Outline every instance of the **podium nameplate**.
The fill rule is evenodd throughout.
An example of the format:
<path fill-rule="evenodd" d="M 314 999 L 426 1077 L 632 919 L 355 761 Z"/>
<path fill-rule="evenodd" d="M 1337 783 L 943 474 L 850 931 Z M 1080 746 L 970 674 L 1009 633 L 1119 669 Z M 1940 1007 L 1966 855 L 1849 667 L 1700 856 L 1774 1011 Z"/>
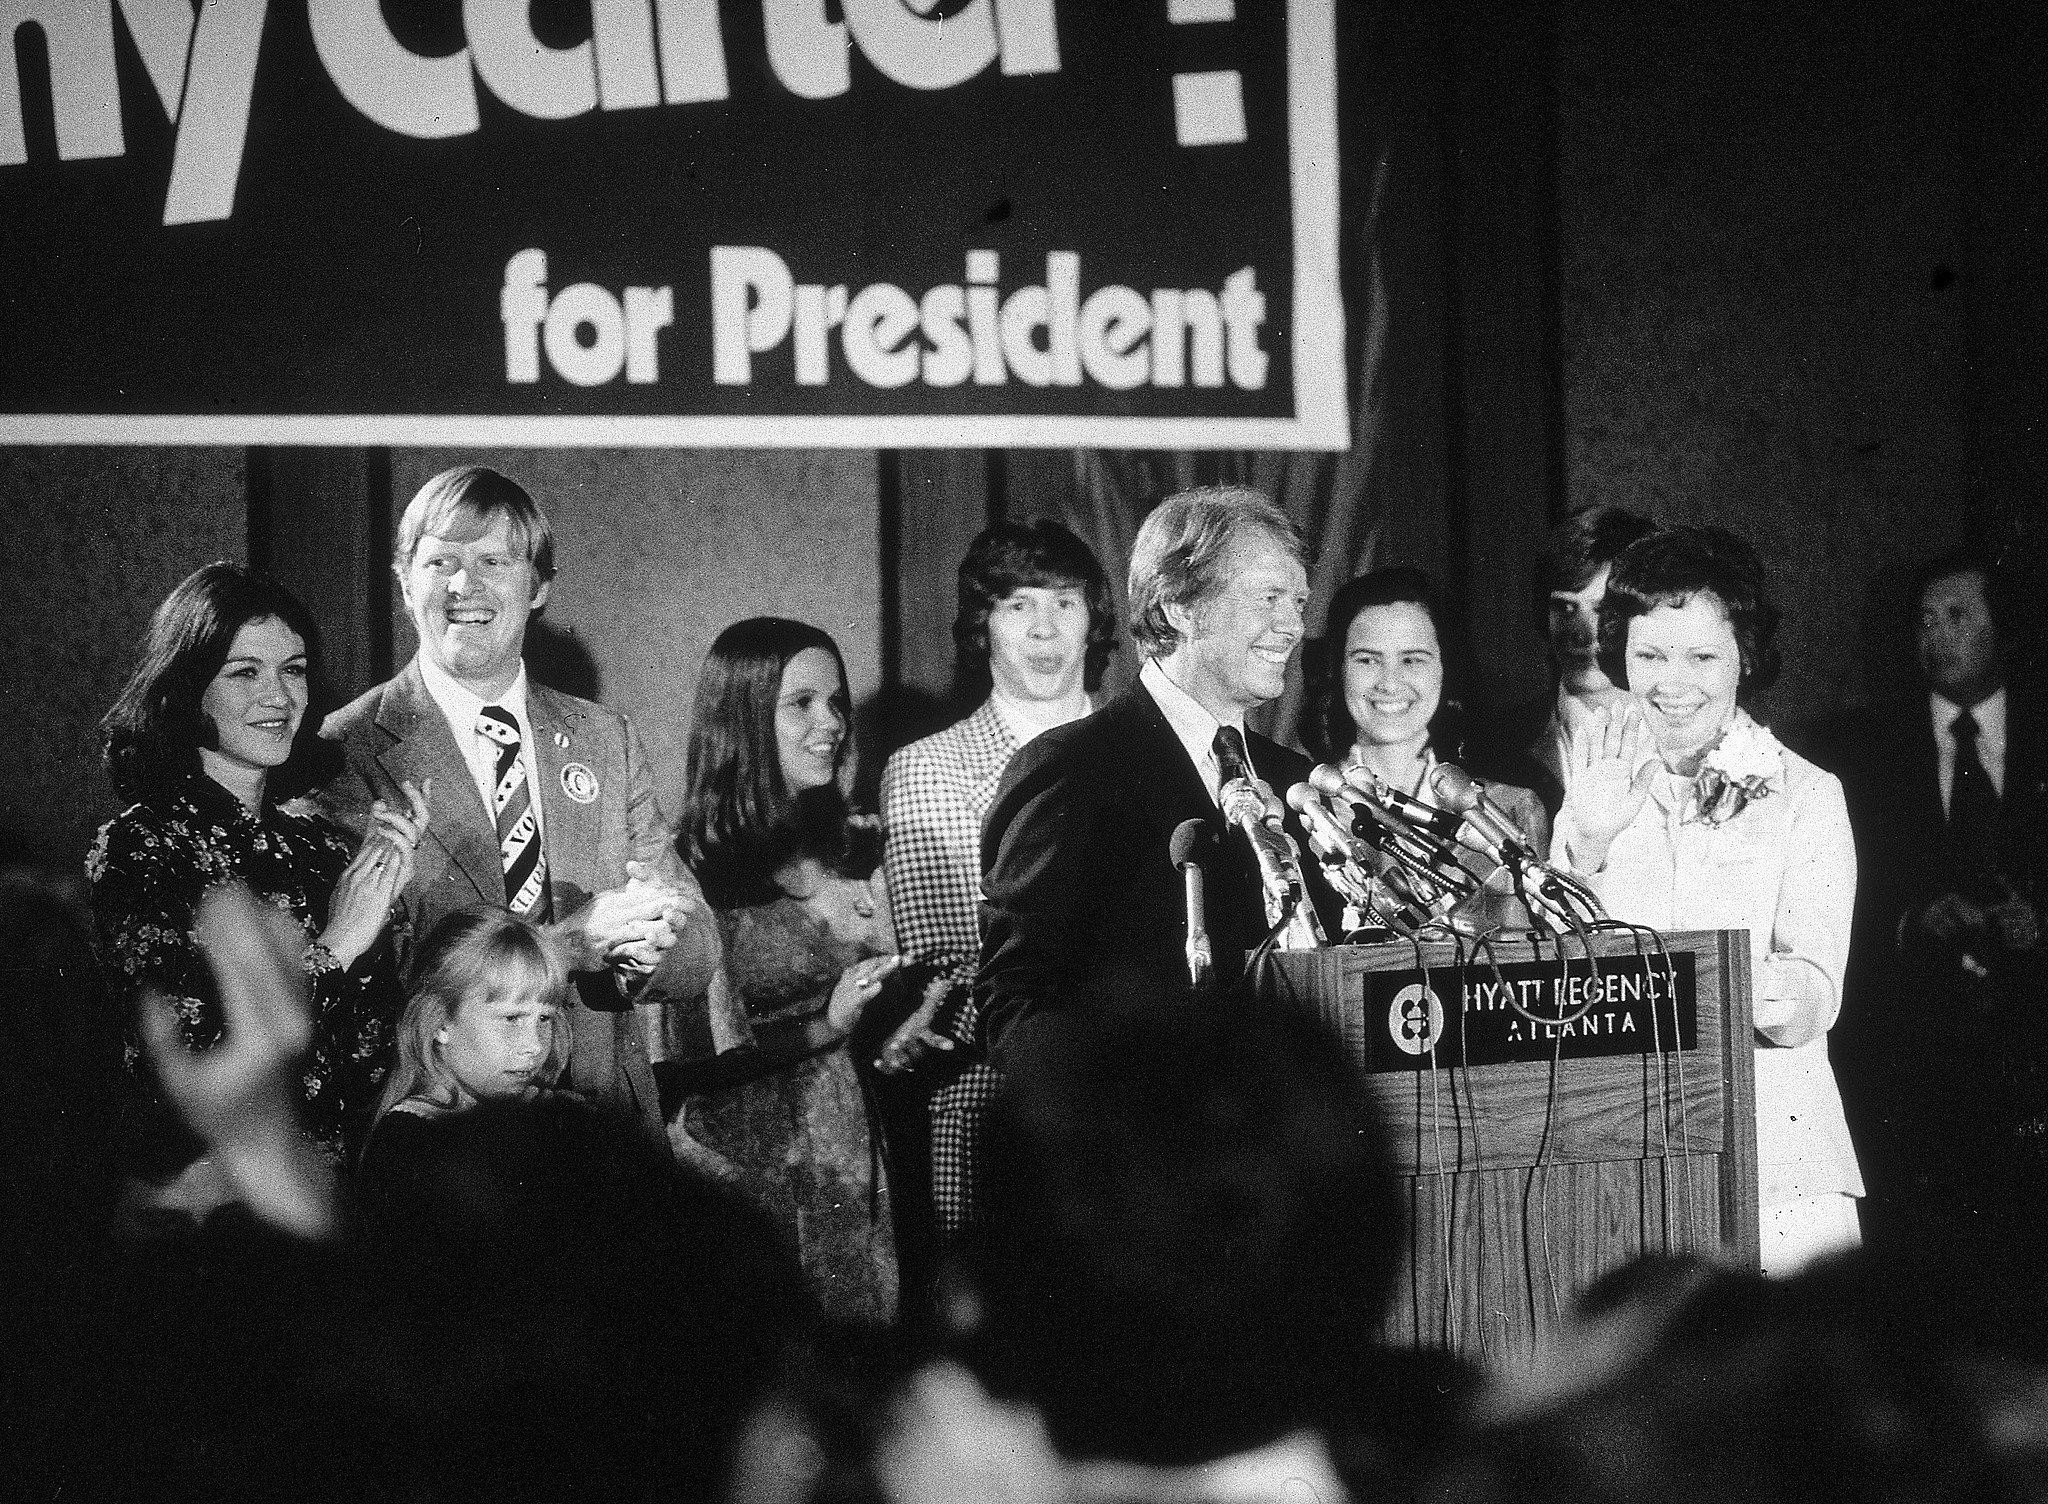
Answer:
<path fill-rule="evenodd" d="M 1645 1054 L 1696 1049 L 1698 1022 L 1694 954 L 1678 950 L 1667 956 L 1602 955 L 1594 967 L 1585 957 L 1365 972 L 1362 977 L 1368 1072 L 1392 1072 Z"/>

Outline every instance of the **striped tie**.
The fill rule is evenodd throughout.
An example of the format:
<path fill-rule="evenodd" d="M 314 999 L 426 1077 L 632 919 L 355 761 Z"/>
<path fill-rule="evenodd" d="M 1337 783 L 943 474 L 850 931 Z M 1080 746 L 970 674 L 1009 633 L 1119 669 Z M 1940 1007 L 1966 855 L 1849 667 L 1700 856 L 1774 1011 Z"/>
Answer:
<path fill-rule="evenodd" d="M 497 744 L 492 802 L 508 907 L 517 916 L 542 923 L 549 917 L 547 870 L 522 754 L 518 721 L 507 711 L 494 705 L 481 708 L 476 731 Z"/>

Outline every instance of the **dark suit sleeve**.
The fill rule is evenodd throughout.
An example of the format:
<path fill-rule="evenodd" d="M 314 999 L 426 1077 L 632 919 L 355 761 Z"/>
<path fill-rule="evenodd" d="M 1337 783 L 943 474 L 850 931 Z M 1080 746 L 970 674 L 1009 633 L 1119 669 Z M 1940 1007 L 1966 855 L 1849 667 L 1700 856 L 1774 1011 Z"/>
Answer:
<path fill-rule="evenodd" d="M 1101 918 L 1098 783 L 1081 775 L 1068 748 L 1041 738 L 1023 748 L 1011 761 L 982 830 L 982 951 L 977 986 L 982 1042 L 996 1063 L 1033 1033 L 1055 1026 L 1059 1010 L 1072 1006 L 1086 966 L 1096 950 L 1095 929 Z"/>

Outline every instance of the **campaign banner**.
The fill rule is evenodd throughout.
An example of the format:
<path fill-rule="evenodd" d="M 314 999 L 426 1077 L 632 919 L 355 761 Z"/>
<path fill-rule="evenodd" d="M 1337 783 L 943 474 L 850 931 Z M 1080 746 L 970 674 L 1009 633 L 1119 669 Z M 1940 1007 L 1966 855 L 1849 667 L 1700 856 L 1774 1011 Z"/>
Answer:
<path fill-rule="evenodd" d="M 1335 0 L 269 0 L 5 0 L 0 13 L 0 279 L 0 443 L 1342 448 L 1348 441 L 1338 243 Z"/>

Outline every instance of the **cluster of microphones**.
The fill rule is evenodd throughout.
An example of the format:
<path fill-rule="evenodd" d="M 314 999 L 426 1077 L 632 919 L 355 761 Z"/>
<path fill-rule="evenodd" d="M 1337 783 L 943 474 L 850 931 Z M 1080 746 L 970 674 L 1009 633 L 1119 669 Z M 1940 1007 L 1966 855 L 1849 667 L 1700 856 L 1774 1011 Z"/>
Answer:
<path fill-rule="evenodd" d="M 1546 862 L 1511 818 L 1489 798 L 1484 784 L 1453 763 L 1436 763 L 1428 776 L 1436 804 L 1394 788 L 1366 768 L 1321 764 L 1286 793 L 1285 805 L 1298 813 L 1325 878 L 1352 910 L 1359 929 L 1412 939 L 1428 931 L 1457 935 L 1582 934 L 1607 918 L 1598 898 L 1580 879 Z M 1237 778 L 1219 792 L 1225 821 L 1244 834 L 1259 865 L 1269 923 L 1281 949 L 1309 949 L 1327 943 L 1305 895 L 1298 849 L 1285 829 L 1283 804 L 1265 783 Z M 1188 962 L 1197 981 L 1209 971 L 1211 960 L 1202 918 L 1201 857 L 1203 843 L 1214 839 L 1201 821 L 1187 821 L 1174 834 L 1171 855 L 1188 886 Z"/>
<path fill-rule="evenodd" d="M 1545 862 L 1512 819 L 1488 797 L 1485 785 L 1453 762 L 1434 764 L 1428 777 L 1435 804 L 1396 789 L 1365 768 L 1320 764 L 1287 792 L 1287 803 L 1301 816 L 1313 852 L 1332 886 L 1368 925 L 1408 938 L 1430 928 L 1468 935 L 1533 931 L 1551 935 L 1579 932 L 1606 917 L 1598 899 L 1580 879 Z"/>

